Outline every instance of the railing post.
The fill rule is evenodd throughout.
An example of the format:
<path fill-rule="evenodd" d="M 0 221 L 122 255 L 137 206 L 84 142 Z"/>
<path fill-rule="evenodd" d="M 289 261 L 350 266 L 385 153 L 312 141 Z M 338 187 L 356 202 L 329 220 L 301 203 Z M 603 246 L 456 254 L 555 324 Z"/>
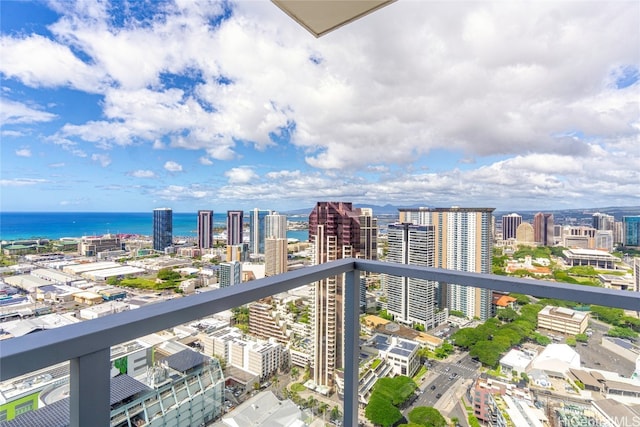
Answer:
<path fill-rule="evenodd" d="M 105 348 L 89 354 L 70 360 L 70 427 L 101 426 L 110 426 L 110 348 Z"/>
<path fill-rule="evenodd" d="M 344 372 L 344 412 L 343 425 L 346 427 L 354 427 L 358 426 L 358 413 L 359 355 L 360 351 L 359 344 L 359 336 L 360 328 L 359 317 L 360 309 L 359 305 L 360 271 L 355 269 L 346 273 L 344 309 L 344 345 L 345 349 Z"/>

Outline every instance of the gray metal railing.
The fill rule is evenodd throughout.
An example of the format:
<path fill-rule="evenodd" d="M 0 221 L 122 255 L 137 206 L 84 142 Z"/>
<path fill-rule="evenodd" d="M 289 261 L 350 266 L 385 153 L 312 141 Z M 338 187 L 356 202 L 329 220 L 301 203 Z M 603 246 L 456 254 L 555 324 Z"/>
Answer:
<path fill-rule="evenodd" d="M 344 259 L 205 293 L 146 306 L 141 308 L 0 342 L 0 382 L 65 361 L 70 361 L 70 423 L 71 427 L 88 426 L 108 426 L 110 418 L 109 391 L 109 369 L 110 347 L 149 334 L 185 323 L 339 274 L 346 274 L 344 306 L 345 310 L 344 325 L 345 353 L 344 382 L 345 386 L 344 409 L 344 426 L 358 426 L 358 416 L 359 294 L 360 272 L 384 273 L 506 292 L 513 292 L 540 297 L 545 297 L 640 311 L 640 293 L 527 279 L 520 279 L 502 276 L 464 272 L 384 262 L 355 259 Z"/>

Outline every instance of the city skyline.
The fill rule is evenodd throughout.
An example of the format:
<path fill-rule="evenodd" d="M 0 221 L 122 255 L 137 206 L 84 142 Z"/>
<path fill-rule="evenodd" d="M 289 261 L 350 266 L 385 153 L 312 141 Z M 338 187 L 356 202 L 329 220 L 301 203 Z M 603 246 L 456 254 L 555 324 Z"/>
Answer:
<path fill-rule="evenodd" d="M 159 206 L 171 206 L 175 212 L 267 208 L 285 212 L 301 206 L 312 208 L 317 200 L 348 200 L 357 205 L 493 206 L 498 211 L 525 211 L 639 205 L 640 159 L 640 3 L 633 1 L 605 2 L 431 2 L 398 1 L 317 40 L 270 2 L 210 2 L 198 3 L 109 3 L 2 2 L 0 35 L 2 91 L 0 96 L 1 154 L 0 203 L 4 211 L 148 212 Z"/>

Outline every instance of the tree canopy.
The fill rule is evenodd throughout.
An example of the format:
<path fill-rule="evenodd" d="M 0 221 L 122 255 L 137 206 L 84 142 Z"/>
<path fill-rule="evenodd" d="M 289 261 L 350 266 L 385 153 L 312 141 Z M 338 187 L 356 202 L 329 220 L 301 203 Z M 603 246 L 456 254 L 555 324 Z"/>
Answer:
<path fill-rule="evenodd" d="M 409 412 L 408 417 L 410 422 L 416 425 L 428 427 L 446 427 L 446 421 L 439 411 L 432 407 L 418 407 Z"/>

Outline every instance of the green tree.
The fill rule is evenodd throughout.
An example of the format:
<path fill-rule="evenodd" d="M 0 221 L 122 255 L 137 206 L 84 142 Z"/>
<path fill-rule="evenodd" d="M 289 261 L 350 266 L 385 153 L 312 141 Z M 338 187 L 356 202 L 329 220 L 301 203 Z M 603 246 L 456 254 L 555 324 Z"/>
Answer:
<path fill-rule="evenodd" d="M 409 412 L 408 417 L 410 422 L 420 425 L 434 427 L 446 427 L 446 421 L 439 411 L 432 407 L 418 407 Z"/>
<path fill-rule="evenodd" d="M 519 317 L 518 313 L 510 307 L 505 307 L 507 308 L 499 309 L 496 315 L 497 318 L 505 322 L 509 322 L 513 321 Z"/>
<path fill-rule="evenodd" d="M 372 394 L 365 409 L 365 417 L 374 424 L 384 427 L 391 427 L 402 419 L 402 414 L 398 408 L 391 403 L 391 402 L 380 395 L 376 395 Z"/>
<path fill-rule="evenodd" d="M 608 337 L 609 336 L 621 338 L 634 338 L 638 337 L 638 333 L 629 328 L 625 327 L 613 326 L 607 333 Z"/>
<path fill-rule="evenodd" d="M 164 268 L 160 270 L 159 270 L 157 274 L 157 278 L 164 281 L 175 281 L 180 279 L 181 277 L 180 273 L 170 268 Z"/>
<path fill-rule="evenodd" d="M 111 286 L 119 286 L 121 282 L 121 280 L 119 277 L 113 276 L 111 277 L 109 277 L 106 281 L 107 284 Z"/>
<path fill-rule="evenodd" d="M 516 304 L 520 305 L 524 305 L 530 303 L 530 299 L 527 295 L 516 293 L 511 293 L 510 295 L 511 297 L 516 298 Z"/>
<path fill-rule="evenodd" d="M 581 342 L 588 342 L 588 335 L 582 333 L 580 334 L 576 334 L 575 339 L 576 341 Z"/>
<path fill-rule="evenodd" d="M 340 407 L 336 405 L 336 406 L 333 407 L 330 412 L 330 420 L 335 421 L 335 420 L 339 420 L 342 416 L 342 413 Z"/>
<path fill-rule="evenodd" d="M 546 336 L 536 332 L 535 331 L 532 335 L 532 339 L 538 344 L 544 346 L 548 345 L 551 343 L 551 339 Z"/>
<path fill-rule="evenodd" d="M 566 338 L 565 341 L 567 345 L 574 347 L 576 346 L 576 341 L 575 337 L 570 336 Z"/>

